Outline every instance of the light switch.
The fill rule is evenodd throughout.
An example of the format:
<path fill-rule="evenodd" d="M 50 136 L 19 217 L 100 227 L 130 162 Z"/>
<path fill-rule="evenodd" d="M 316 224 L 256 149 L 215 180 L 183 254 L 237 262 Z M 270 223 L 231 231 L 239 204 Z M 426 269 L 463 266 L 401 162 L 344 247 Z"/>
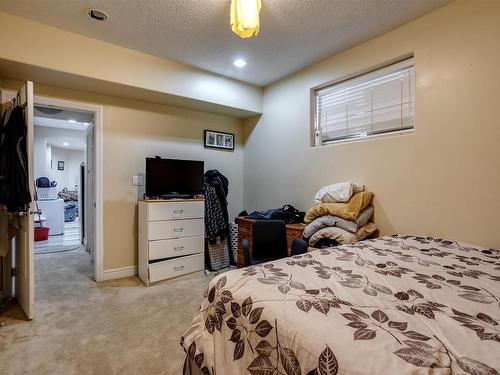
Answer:
<path fill-rule="evenodd" d="M 142 186 L 143 184 L 143 176 L 133 176 L 133 180 L 132 185 L 135 186 Z"/>

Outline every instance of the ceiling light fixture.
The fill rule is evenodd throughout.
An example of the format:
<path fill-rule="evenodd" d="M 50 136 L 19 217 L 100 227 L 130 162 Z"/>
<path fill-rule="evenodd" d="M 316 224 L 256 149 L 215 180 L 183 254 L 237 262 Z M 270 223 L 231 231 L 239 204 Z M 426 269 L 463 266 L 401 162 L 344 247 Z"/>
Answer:
<path fill-rule="evenodd" d="M 233 61 L 233 65 L 239 68 L 241 68 L 247 65 L 247 62 L 245 60 L 241 59 L 237 59 Z"/>
<path fill-rule="evenodd" d="M 260 27 L 259 13 L 261 9 L 261 0 L 231 0 L 230 22 L 232 31 L 241 38 L 250 38 L 258 35 Z"/>
<path fill-rule="evenodd" d="M 106 21 L 109 19 L 109 15 L 105 12 L 101 10 L 97 9 L 88 9 L 87 12 L 87 14 L 92 20 L 102 22 Z"/>
<path fill-rule="evenodd" d="M 69 146 L 69 143 L 65 142 L 62 144 L 65 146 Z"/>

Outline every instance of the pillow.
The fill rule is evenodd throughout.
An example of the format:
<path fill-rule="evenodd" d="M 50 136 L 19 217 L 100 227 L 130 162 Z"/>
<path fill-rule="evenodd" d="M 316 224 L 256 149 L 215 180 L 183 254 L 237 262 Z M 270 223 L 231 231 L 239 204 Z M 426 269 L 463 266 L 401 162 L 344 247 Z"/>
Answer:
<path fill-rule="evenodd" d="M 328 215 L 340 217 L 347 220 L 356 220 L 362 210 L 366 208 L 371 202 L 373 197 L 373 193 L 365 191 L 354 194 L 348 203 L 320 203 L 312 207 L 307 213 L 303 221 L 307 224 L 311 223 L 315 219 L 319 217 Z"/>
<path fill-rule="evenodd" d="M 304 228 L 303 232 L 303 236 L 304 238 L 308 238 L 321 229 L 325 228 L 326 227 L 331 227 L 335 226 L 337 217 L 329 215 L 325 215 L 327 216 L 322 216 L 315 219 Z"/>
<path fill-rule="evenodd" d="M 377 228 L 374 223 L 367 223 L 366 225 L 360 228 L 357 232 L 353 233 L 347 231 L 343 229 L 336 227 L 329 227 L 321 229 L 318 231 L 310 238 L 309 243 L 310 246 L 314 246 L 320 239 L 324 238 L 328 238 L 334 240 L 339 244 L 347 244 L 356 242 L 364 239 L 369 236 L 375 232 Z"/>
<path fill-rule="evenodd" d="M 360 192 L 364 190 L 364 186 L 362 185 L 350 182 L 344 182 L 322 187 L 316 194 L 314 198 L 313 205 L 321 203 L 329 203 L 348 202 L 351 197 L 354 193 Z"/>
<path fill-rule="evenodd" d="M 357 231 L 358 229 L 362 227 L 372 218 L 374 211 L 373 205 L 370 205 L 361 211 L 359 215 L 355 221 L 346 220 L 340 217 L 335 217 L 336 219 L 335 226 L 346 230 L 353 233 Z"/>
<path fill-rule="evenodd" d="M 355 221 L 349 221 L 337 216 L 333 216 L 329 215 L 319 217 L 315 219 L 309 224 L 304 228 L 303 235 L 304 238 L 308 238 L 310 237 L 319 230 L 326 227 L 336 226 L 340 228 L 344 229 L 353 233 L 366 224 L 370 219 L 373 215 L 374 209 L 372 205 L 370 205 L 362 211 L 361 211 L 358 217 Z"/>

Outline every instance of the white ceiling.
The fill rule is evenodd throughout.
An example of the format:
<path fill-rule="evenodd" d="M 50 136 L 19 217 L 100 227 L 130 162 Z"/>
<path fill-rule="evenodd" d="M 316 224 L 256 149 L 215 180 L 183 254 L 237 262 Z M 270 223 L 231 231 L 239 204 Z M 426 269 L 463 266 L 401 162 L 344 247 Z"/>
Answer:
<path fill-rule="evenodd" d="M 45 106 L 35 105 L 34 110 L 34 116 L 40 118 L 59 120 L 60 124 L 61 123 L 69 122 L 68 129 L 74 129 L 71 125 L 71 123 L 78 123 L 82 124 L 87 123 L 91 123 L 93 120 L 94 114 L 90 112 L 67 109 L 52 107 Z M 85 130 L 83 129 L 75 129 L 77 130 Z M 65 126 L 59 126 L 63 128 Z"/>
<path fill-rule="evenodd" d="M 85 139 L 71 138 L 65 137 L 67 138 L 61 137 L 56 137 L 52 138 L 47 138 L 47 144 L 49 144 L 55 147 L 63 149 L 72 150 L 77 150 L 84 151 L 86 148 L 86 144 Z"/>
<path fill-rule="evenodd" d="M 263 0 L 263 8 L 261 12 L 261 34 L 256 38 L 244 41 L 231 33 L 229 25 L 229 0 L 1 0 L 0 5 L 1 10 L 84 35 L 161 57 L 178 61 L 226 76 L 263 86 L 325 58 L 383 33 L 433 10 L 449 2 L 451 0 Z M 109 22 L 101 23 L 90 20 L 84 12 L 89 8 L 99 8 L 110 14 Z M 248 65 L 241 69 L 234 67 L 231 62 L 237 58 L 247 59 Z M 57 48 L 48 41 L 47 48 Z"/>
<path fill-rule="evenodd" d="M 35 135 L 34 133 L 35 140 L 40 139 L 53 146 L 64 149 L 77 150 L 86 150 L 86 137 L 84 131 L 76 131 L 75 129 L 71 129 L 59 127 L 54 124 L 47 126 L 37 123 L 35 116 Z M 41 131 L 37 131 L 38 129 L 42 129 Z"/>
<path fill-rule="evenodd" d="M 34 126 L 40 126 L 59 129 L 63 129 L 79 131 L 83 132 L 89 127 L 90 123 L 79 122 L 75 122 L 63 120 L 54 119 L 43 117 L 34 116 Z"/>
<path fill-rule="evenodd" d="M 85 131 L 93 120 L 93 113 L 52 107 L 38 106 L 34 106 L 34 126 L 46 128 L 43 132 L 43 137 L 45 137 L 47 143 L 59 148 L 77 150 L 86 150 L 86 135 Z M 34 137 L 41 136 L 37 131 Z"/>

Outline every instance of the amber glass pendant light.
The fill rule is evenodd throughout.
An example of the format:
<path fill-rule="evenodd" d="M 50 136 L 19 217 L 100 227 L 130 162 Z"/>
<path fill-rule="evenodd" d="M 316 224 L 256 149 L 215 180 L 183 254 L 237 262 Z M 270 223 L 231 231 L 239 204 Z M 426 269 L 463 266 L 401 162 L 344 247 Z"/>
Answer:
<path fill-rule="evenodd" d="M 261 0 L 231 0 L 231 5 L 230 22 L 232 31 L 241 38 L 250 38 L 258 35 L 260 26 L 259 15 L 261 7 Z"/>

